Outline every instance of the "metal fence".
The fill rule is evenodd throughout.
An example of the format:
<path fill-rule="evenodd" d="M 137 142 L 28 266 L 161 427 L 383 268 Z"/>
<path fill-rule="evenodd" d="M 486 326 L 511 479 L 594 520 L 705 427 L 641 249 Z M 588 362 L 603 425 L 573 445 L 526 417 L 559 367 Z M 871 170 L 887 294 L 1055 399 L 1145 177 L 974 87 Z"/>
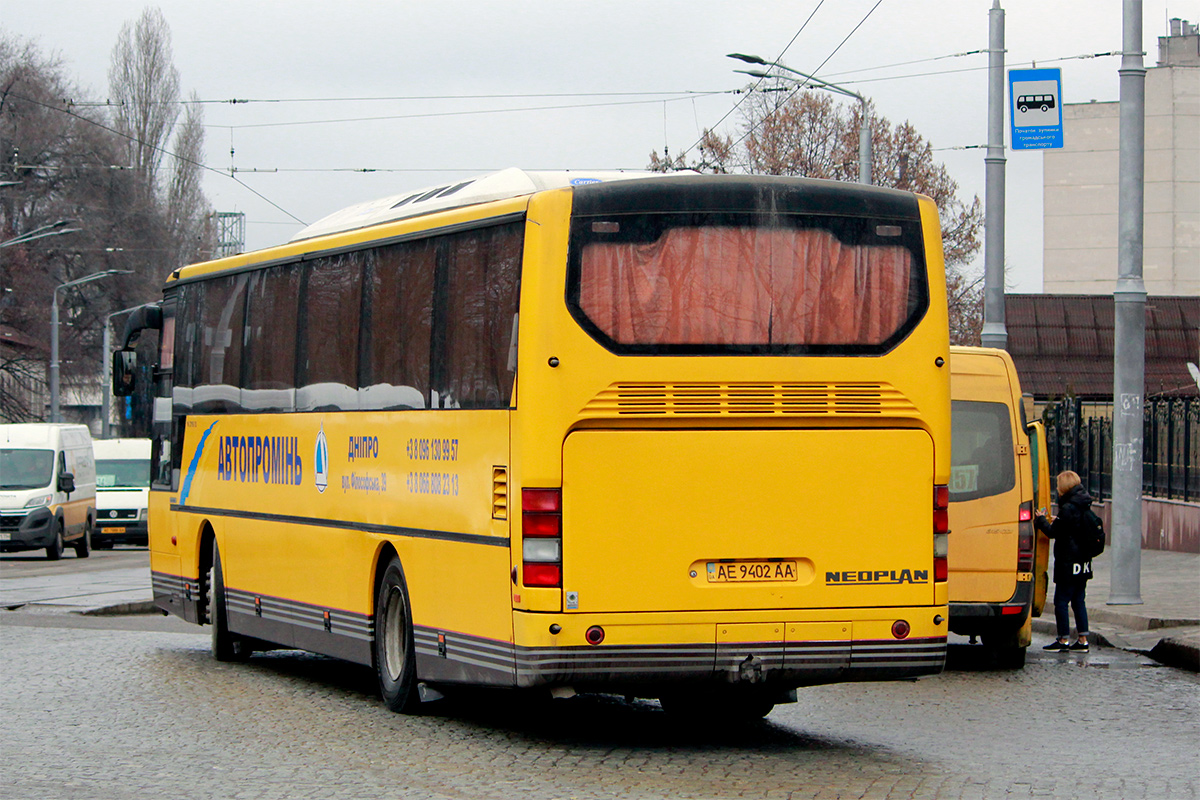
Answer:
<path fill-rule="evenodd" d="M 1144 407 L 1143 464 L 1143 495 L 1200 503 L 1200 398 L 1166 398 L 1147 400 Z M 1111 499 L 1113 433 L 1111 405 L 1093 404 L 1069 398 L 1048 405 L 1042 413 L 1047 429 L 1047 446 L 1052 474 L 1069 469 L 1079 474 L 1087 491 L 1097 499 Z"/>

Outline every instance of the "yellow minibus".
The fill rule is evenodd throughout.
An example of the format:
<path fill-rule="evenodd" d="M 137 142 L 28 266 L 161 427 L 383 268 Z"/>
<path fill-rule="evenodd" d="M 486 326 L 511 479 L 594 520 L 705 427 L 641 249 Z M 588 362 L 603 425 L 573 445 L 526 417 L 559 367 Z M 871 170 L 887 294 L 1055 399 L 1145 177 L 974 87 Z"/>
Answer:
<path fill-rule="evenodd" d="M 987 348 L 951 347 L 952 452 L 949 553 L 950 631 L 979 638 L 996 663 L 1009 669 L 1024 666 L 1026 650 L 1031 640 L 1031 618 L 1040 616 L 1046 599 L 1049 540 L 1032 526 L 1035 510 L 1050 505 L 1050 482 L 1044 427 L 1040 421 L 1029 421 L 1014 363 L 1006 351 Z"/>

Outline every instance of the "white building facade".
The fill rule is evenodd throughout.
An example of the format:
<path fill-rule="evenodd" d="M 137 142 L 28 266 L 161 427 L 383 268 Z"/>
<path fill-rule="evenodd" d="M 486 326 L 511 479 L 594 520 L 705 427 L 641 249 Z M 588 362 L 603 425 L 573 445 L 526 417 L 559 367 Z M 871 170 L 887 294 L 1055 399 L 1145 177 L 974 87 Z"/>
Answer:
<path fill-rule="evenodd" d="M 1145 206 L 1143 277 L 1148 295 L 1200 296 L 1200 36 L 1195 25 L 1171 19 L 1171 35 L 1159 38 L 1159 65 L 1146 69 Z M 1056 294 L 1111 294 L 1116 286 L 1118 260 L 1118 190 L 1119 102 L 1095 102 L 1063 105 L 1064 148 L 1044 152 L 1043 292 Z"/>

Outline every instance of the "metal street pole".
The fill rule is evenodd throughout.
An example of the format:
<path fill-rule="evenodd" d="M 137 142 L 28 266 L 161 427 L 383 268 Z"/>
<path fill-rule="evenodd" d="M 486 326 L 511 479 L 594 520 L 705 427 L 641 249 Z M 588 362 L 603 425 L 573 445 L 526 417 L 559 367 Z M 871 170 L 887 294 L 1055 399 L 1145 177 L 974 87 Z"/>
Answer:
<path fill-rule="evenodd" d="M 745 70 L 735 70 L 756 77 L 767 77 L 788 79 L 803 85 L 810 85 L 857 99 L 860 104 L 861 114 L 859 130 L 859 182 L 868 185 L 872 184 L 872 159 L 873 155 L 868 104 L 866 99 L 861 94 L 800 71 L 778 62 L 769 62 L 759 56 L 736 53 L 731 53 L 726 56 L 749 63 L 776 68 L 803 77 L 803 81 L 768 72 Z"/>
<path fill-rule="evenodd" d="M 1112 527 L 1113 560 L 1108 605 L 1141 604 L 1140 579 L 1142 529 L 1143 403 L 1145 359 L 1145 293 L 1143 270 L 1145 115 L 1145 72 L 1142 53 L 1142 0 L 1123 0 L 1123 53 L 1119 76 L 1120 123 L 1119 138 L 1118 276 L 1114 296 L 1114 413 Z"/>
<path fill-rule="evenodd" d="M 117 274 L 132 274 L 132 270 L 107 270 L 91 274 L 82 278 L 56 286 L 52 294 L 51 323 L 51 351 L 49 368 L 51 404 L 50 422 L 61 422 L 60 405 L 59 366 L 59 321 L 58 290 L 75 286 Z"/>
<path fill-rule="evenodd" d="M 981 335 L 982 346 L 1005 349 L 1007 345 L 1004 298 L 1005 282 L 1005 176 L 1006 164 L 1003 129 L 1005 97 L 1004 84 L 1005 51 L 1004 34 L 1004 13 L 998 0 L 994 0 L 989 16 L 988 131 L 987 153 L 985 157 L 985 254 L 984 317 Z"/>

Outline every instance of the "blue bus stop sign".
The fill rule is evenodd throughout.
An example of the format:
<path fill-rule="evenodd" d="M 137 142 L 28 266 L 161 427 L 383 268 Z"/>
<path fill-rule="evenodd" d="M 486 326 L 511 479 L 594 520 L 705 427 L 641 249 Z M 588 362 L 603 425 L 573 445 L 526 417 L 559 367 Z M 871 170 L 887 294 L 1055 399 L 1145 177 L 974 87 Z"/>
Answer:
<path fill-rule="evenodd" d="M 1029 150 L 1063 148 L 1063 138 L 1061 80 L 1061 70 L 1056 68 L 1046 69 L 1014 69 L 1009 71 L 1009 87 L 1011 134 L 1011 146 L 1013 150 Z"/>

